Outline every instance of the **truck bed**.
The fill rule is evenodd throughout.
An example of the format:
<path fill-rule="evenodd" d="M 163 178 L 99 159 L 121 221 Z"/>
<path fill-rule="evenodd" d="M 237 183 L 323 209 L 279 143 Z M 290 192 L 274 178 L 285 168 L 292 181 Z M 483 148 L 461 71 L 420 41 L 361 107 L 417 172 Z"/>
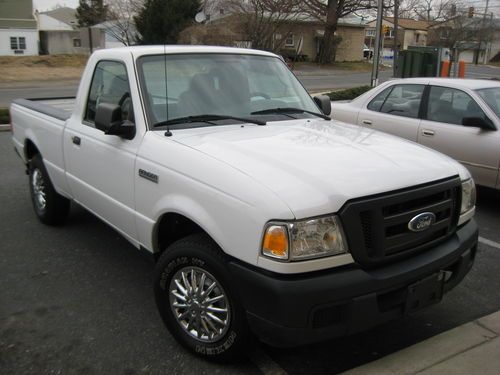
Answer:
<path fill-rule="evenodd" d="M 74 108 L 76 100 L 74 97 L 63 97 L 61 98 L 52 98 L 30 99 L 17 99 L 12 102 L 14 103 L 27 108 L 58 119 L 64 121 L 70 118 Z"/>

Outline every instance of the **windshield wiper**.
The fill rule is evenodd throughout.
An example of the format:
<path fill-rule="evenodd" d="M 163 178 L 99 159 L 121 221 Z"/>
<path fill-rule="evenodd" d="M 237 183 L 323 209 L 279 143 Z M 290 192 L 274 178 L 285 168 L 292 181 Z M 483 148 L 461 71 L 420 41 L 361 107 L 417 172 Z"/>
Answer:
<path fill-rule="evenodd" d="M 263 114 L 284 113 L 282 114 L 291 113 L 306 113 L 311 114 L 329 121 L 331 121 L 331 118 L 329 116 L 319 113 L 298 108 L 288 107 L 276 107 L 278 108 L 273 108 L 252 112 L 251 115 Z"/>
<path fill-rule="evenodd" d="M 205 114 L 207 115 L 198 115 L 181 117 L 159 122 L 153 125 L 154 128 L 164 126 L 180 124 L 200 122 L 204 122 L 214 125 L 217 125 L 211 121 L 224 120 L 234 120 L 242 122 L 251 123 L 258 125 L 266 125 L 266 122 L 258 120 L 242 117 L 238 117 L 227 115 Z"/>

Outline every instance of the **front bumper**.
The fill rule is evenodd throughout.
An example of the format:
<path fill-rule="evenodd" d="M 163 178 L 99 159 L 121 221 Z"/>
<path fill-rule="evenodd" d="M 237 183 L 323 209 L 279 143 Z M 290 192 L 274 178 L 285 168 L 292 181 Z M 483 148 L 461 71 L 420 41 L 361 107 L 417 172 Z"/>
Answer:
<path fill-rule="evenodd" d="M 272 273 L 249 267 L 237 262 L 229 262 L 233 279 L 241 292 L 240 298 L 247 312 L 248 321 L 252 330 L 263 341 L 274 346 L 286 347 L 311 343 L 355 333 L 403 316 L 418 309 L 419 300 L 411 309 L 408 305 L 408 290 L 418 282 L 424 285 L 435 274 L 446 271 L 447 276 L 441 287 L 442 294 L 448 291 L 461 281 L 472 267 L 476 251 L 478 238 L 478 229 L 475 220 L 471 220 L 456 231 L 447 241 L 410 258 L 373 269 L 363 269 L 355 265 L 345 266 L 324 271 L 298 275 L 284 275 Z M 425 286 L 423 293 L 434 292 L 432 288 L 427 291 Z M 421 308 L 429 304 L 422 300 Z"/>

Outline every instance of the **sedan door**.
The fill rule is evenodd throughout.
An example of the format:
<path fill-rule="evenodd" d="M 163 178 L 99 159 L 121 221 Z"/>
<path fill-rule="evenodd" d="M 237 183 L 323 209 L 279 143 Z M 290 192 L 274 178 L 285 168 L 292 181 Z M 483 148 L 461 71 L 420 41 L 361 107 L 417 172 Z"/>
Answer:
<path fill-rule="evenodd" d="M 491 121 L 477 102 L 467 93 L 461 90 L 442 86 L 431 86 L 424 114 L 419 131 L 418 142 L 433 149 L 437 150 L 459 161 L 467 167 L 478 184 L 491 187 L 495 187 L 499 171 L 498 163 L 500 158 L 498 132 L 478 127 L 462 125 L 464 118 L 482 118 L 487 121 Z"/>
<path fill-rule="evenodd" d="M 421 103 L 425 85 L 421 84 L 396 84 L 388 87 L 375 96 L 359 113 L 357 123 L 362 126 L 382 131 L 391 134 L 402 137 L 415 142 L 417 141 L 418 133 L 420 122 L 419 116 Z"/>

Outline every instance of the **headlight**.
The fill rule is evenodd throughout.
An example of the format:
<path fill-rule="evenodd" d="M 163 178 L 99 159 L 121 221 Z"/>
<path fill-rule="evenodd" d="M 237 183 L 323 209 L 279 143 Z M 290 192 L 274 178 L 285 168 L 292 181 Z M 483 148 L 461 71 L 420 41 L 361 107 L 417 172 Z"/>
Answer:
<path fill-rule="evenodd" d="M 476 190 L 474 182 L 472 178 L 462 182 L 462 193 L 461 214 L 465 213 L 472 209 L 475 205 L 476 201 Z"/>
<path fill-rule="evenodd" d="M 345 243 L 340 222 L 337 216 L 329 216 L 325 217 L 287 223 L 269 223 L 265 230 L 262 248 L 262 254 L 268 257 L 284 260 L 302 260 L 342 254 L 347 252 L 347 247 Z"/>

